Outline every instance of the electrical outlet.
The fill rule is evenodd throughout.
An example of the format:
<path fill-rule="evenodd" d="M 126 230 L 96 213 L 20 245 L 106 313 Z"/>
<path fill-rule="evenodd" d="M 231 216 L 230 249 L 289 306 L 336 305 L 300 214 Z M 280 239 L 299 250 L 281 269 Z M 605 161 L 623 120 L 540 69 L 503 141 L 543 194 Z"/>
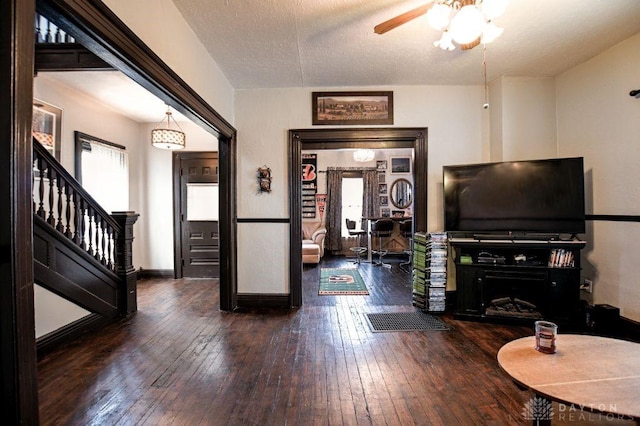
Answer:
<path fill-rule="evenodd" d="M 581 283 L 580 289 L 586 291 L 586 292 L 591 294 L 593 290 L 593 281 L 589 279 L 584 279 L 582 285 Z"/>

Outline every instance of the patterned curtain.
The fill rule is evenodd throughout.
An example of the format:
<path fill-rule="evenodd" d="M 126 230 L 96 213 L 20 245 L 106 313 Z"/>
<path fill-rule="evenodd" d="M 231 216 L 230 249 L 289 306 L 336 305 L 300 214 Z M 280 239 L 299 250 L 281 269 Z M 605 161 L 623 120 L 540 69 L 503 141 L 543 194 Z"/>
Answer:
<path fill-rule="evenodd" d="M 379 217 L 379 211 L 378 180 L 377 170 L 363 170 L 363 192 L 362 215 L 364 217 Z M 362 229 L 368 230 L 368 225 L 367 221 L 363 220 L 362 225 Z"/>
<path fill-rule="evenodd" d="M 328 241 L 326 248 L 332 253 L 337 254 L 342 251 L 341 219 L 342 213 L 342 188 L 343 170 L 327 169 L 327 202 L 325 215 Z"/>

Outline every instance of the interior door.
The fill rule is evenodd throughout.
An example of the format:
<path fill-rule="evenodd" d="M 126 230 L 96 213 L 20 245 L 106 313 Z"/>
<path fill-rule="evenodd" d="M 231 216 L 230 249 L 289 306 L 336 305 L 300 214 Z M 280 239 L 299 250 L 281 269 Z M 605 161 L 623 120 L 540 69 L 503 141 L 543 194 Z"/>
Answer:
<path fill-rule="evenodd" d="M 174 185 L 175 239 L 176 243 L 175 254 L 175 272 L 176 278 L 187 277 L 195 278 L 202 277 L 219 277 L 220 273 L 219 239 L 218 168 L 218 154 L 214 152 L 204 152 L 190 153 L 175 153 L 174 162 Z"/>

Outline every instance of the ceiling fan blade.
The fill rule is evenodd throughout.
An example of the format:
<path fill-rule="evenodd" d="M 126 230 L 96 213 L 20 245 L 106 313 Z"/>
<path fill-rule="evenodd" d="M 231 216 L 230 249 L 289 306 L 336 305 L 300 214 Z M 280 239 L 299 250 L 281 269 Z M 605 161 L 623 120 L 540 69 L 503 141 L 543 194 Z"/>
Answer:
<path fill-rule="evenodd" d="M 375 26 L 373 31 L 377 34 L 383 34 L 418 17 L 423 15 L 433 6 L 433 2 L 429 2 L 429 3 L 406 12 Z"/>

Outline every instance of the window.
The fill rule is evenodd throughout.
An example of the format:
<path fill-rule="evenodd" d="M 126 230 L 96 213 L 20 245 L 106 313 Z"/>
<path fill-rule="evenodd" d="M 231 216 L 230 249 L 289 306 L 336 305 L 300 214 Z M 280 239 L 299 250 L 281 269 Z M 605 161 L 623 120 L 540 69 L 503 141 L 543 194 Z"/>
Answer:
<path fill-rule="evenodd" d="M 129 181 L 128 156 L 124 147 L 101 140 L 76 131 L 76 152 L 80 154 L 80 167 L 77 166 L 78 179 L 82 185 L 97 202 L 109 213 L 116 211 L 129 211 Z"/>
<path fill-rule="evenodd" d="M 198 183 L 186 183 L 187 195 L 187 221 L 219 221 L 219 208 L 218 204 L 219 198 L 219 189 L 218 184 Z"/>
<path fill-rule="evenodd" d="M 356 178 L 343 178 L 342 183 L 342 236 L 349 236 L 346 226 L 346 219 L 357 221 L 356 228 L 360 230 L 362 214 L 363 190 L 363 180 L 361 176 Z"/>

